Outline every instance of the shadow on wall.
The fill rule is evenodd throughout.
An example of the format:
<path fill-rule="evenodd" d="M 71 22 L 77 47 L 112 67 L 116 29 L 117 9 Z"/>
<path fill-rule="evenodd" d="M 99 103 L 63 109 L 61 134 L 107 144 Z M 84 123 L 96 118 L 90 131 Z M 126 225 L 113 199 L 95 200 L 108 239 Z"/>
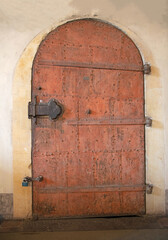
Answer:
<path fill-rule="evenodd" d="M 90 13 L 91 11 L 93 15 L 95 10 L 95 17 L 97 12 L 98 14 L 100 9 L 101 13 L 103 13 L 110 16 L 113 16 L 113 11 L 115 16 L 116 14 L 116 9 L 119 13 L 120 12 L 125 8 L 126 12 L 130 15 L 129 13 L 131 13 L 131 9 L 137 9 L 147 17 L 150 21 L 151 22 L 156 22 L 161 24 L 168 25 L 168 1 L 166 0 L 155 1 L 151 0 L 100 0 L 88 0 L 82 1 L 76 0 L 72 0 L 69 5 L 75 8 L 81 12 Z M 132 13 L 134 15 L 136 14 L 133 10 Z"/>

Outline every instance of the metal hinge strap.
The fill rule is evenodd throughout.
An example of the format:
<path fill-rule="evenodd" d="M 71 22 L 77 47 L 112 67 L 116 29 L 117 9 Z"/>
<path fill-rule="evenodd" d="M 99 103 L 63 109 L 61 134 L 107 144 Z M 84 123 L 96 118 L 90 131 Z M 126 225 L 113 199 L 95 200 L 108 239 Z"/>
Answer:
<path fill-rule="evenodd" d="M 144 72 L 144 74 L 150 74 L 151 70 L 151 67 L 149 63 L 145 63 L 142 67 L 142 65 L 138 66 L 133 64 L 124 64 L 118 63 L 109 64 L 97 63 L 93 63 L 69 62 L 64 62 L 66 61 L 60 62 L 62 61 L 46 60 L 45 59 L 39 61 L 38 64 L 46 67 L 48 66 L 52 66 L 74 68 L 82 68 L 99 69 L 115 70 L 128 71 L 137 71 Z"/>
<path fill-rule="evenodd" d="M 112 119 L 106 118 L 98 119 L 92 118 L 88 119 L 72 120 L 67 120 L 67 124 L 70 125 L 88 125 L 146 125 L 147 127 L 151 127 L 152 125 L 152 119 L 150 117 L 146 117 L 142 119 L 121 119 L 123 118 L 117 119 Z"/>

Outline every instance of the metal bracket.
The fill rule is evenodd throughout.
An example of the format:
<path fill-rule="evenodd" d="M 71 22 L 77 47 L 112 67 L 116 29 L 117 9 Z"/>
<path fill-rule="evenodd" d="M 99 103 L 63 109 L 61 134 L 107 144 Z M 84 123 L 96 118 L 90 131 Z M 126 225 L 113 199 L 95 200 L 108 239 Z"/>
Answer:
<path fill-rule="evenodd" d="M 145 123 L 146 127 L 151 127 L 152 125 L 152 118 L 148 117 L 145 117 Z"/>
<path fill-rule="evenodd" d="M 148 194 L 152 194 L 153 190 L 153 184 L 146 184 L 146 193 Z"/>
<path fill-rule="evenodd" d="M 36 95 L 33 102 L 29 102 L 28 105 L 28 116 L 29 120 L 31 118 L 35 119 L 35 123 L 36 121 L 36 117 L 39 116 L 49 116 L 50 119 L 53 120 L 57 118 L 61 115 L 62 111 L 63 107 L 62 109 L 61 103 L 60 105 L 57 100 L 53 99 L 52 99 L 47 103 L 41 103 L 41 101 L 38 105 L 37 102 Z"/>
<path fill-rule="evenodd" d="M 150 74 L 151 72 L 151 65 L 149 63 L 145 63 L 144 66 L 144 74 Z"/>

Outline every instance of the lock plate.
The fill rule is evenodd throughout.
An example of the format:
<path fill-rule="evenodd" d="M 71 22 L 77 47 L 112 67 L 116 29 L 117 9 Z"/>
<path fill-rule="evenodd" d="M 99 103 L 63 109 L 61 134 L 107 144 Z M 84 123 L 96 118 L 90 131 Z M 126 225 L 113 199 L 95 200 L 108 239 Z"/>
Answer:
<path fill-rule="evenodd" d="M 61 115 L 63 111 L 63 107 L 61 105 L 58 101 L 54 99 L 50 99 L 48 103 L 42 103 L 44 102 L 37 103 L 37 97 L 35 96 L 33 101 L 28 103 L 28 118 L 30 119 L 34 118 L 36 123 L 36 118 L 39 116 L 50 116 L 48 117 L 52 120 L 56 119 Z"/>

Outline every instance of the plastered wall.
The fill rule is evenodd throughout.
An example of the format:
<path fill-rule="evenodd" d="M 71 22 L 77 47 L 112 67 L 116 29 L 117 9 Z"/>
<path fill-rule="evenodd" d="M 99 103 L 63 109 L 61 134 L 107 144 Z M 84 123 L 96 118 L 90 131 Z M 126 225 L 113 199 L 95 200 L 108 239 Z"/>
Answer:
<path fill-rule="evenodd" d="M 154 190 L 152 195 L 147 195 L 147 213 L 153 214 L 164 214 L 168 208 L 166 200 L 168 185 L 168 151 L 168 125 L 167 127 L 168 113 L 167 105 L 168 99 L 168 81 L 167 77 L 168 73 L 167 67 L 168 53 L 168 0 L 87 0 L 83 1 L 77 0 L 4 0 L 0 0 L 0 31 L 1 35 L 0 42 L 0 94 L 1 98 L 0 105 L 0 142 L 0 193 L 10 194 L 14 192 L 14 217 L 27 217 L 31 216 L 31 187 L 25 190 L 21 186 L 22 177 L 31 173 L 30 156 L 30 120 L 27 119 L 27 103 L 30 99 L 30 87 L 31 66 L 34 55 L 39 44 L 45 35 L 53 28 L 70 19 L 89 17 L 98 18 L 111 23 L 120 28 L 128 34 L 139 48 L 145 61 L 150 62 L 152 66 L 152 74 L 145 77 L 146 101 L 146 115 L 153 117 L 153 127 L 146 130 L 146 140 L 147 182 L 154 184 Z"/>

